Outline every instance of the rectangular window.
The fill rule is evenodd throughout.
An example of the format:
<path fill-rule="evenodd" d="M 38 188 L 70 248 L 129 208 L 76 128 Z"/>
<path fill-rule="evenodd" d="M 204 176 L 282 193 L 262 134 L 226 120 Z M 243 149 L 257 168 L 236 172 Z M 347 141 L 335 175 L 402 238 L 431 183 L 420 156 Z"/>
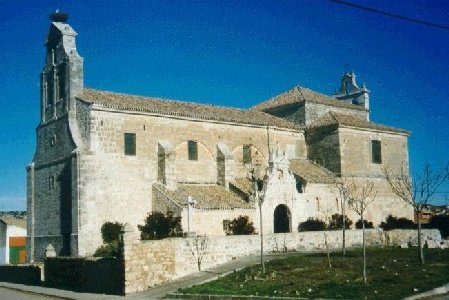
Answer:
<path fill-rule="evenodd" d="M 124 136 L 124 142 L 125 146 L 124 149 L 125 155 L 134 156 L 136 155 L 136 134 L 134 133 L 125 133 Z"/>
<path fill-rule="evenodd" d="M 379 164 L 383 163 L 382 162 L 381 147 L 381 141 L 377 140 L 373 140 L 371 141 L 372 159 L 372 163 Z"/>
<path fill-rule="evenodd" d="M 230 227 L 230 220 L 223 220 L 223 231 L 227 234 L 231 232 Z"/>
<path fill-rule="evenodd" d="M 53 190 L 55 187 L 55 179 L 53 175 L 51 175 L 48 177 L 49 185 L 49 190 Z"/>
<path fill-rule="evenodd" d="M 198 146 L 196 141 L 188 141 L 188 159 L 193 161 L 197 161 L 198 159 Z"/>
<path fill-rule="evenodd" d="M 252 163 L 251 154 L 251 145 L 243 145 L 243 164 L 250 164 Z"/>

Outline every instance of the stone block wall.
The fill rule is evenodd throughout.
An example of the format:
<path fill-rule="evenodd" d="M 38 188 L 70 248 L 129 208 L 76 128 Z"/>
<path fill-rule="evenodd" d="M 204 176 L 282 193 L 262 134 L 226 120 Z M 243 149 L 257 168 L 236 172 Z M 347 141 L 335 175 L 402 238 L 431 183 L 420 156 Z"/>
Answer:
<path fill-rule="evenodd" d="M 344 128 L 338 128 L 340 144 L 341 164 L 341 172 L 343 176 L 354 176 L 383 177 L 382 167 L 387 166 L 394 174 L 400 174 L 402 167 L 408 175 L 408 158 L 407 135 L 403 134 L 398 134 L 368 130 Z M 381 155 L 382 163 L 372 163 L 372 155 L 371 142 L 374 140 L 381 142 Z"/>
<path fill-rule="evenodd" d="M 337 174 L 341 174 L 341 161 L 340 146 L 341 142 L 339 138 L 337 128 L 331 127 L 332 128 L 327 127 L 325 128 L 320 128 L 312 130 L 309 130 L 306 136 L 306 140 L 308 148 L 307 153 L 309 159 Z"/>
<path fill-rule="evenodd" d="M 351 109 L 338 107 L 310 102 L 305 102 L 305 125 L 308 125 L 322 116 L 329 112 L 334 112 L 342 114 L 351 115 L 357 117 L 361 119 L 368 120 L 369 116 L 368 111 Z"/>
<path fill-rule="evenodd" d="M 173 280 L 177 278 L 198 272 L 195 238 L 173 238 L 156 241 L 139 241 L 137 232 L 126 232 L 124 238 L 125 294 L 142 291 L 154 286 Z M 342 231 L 328 231 L 323 232 L 280 233 L 264 235 L 264 250 L 268 253 L 286 251 L 325 251 L 325 234 L 328 242 L 332 249 L 340 249 L 342 242 Z M 246 235 L 238 236 L 207 237 L 208 246 L 204 254 L 201 266 L 203 270 L 249 255 L 260 255 L 260 235 Z M 366 233 L 366 241 L 368 246 L 397 246 L 404 243 L 416 245 L 416 230 L 396 230 L 385 232 L 379 229 L 368 229 Z M 362 246 L 362 230 L 346 230 L 346 244 L 348 248 Z M 423 230 L 423 240 L 442 240 L 438 230 Z"/>

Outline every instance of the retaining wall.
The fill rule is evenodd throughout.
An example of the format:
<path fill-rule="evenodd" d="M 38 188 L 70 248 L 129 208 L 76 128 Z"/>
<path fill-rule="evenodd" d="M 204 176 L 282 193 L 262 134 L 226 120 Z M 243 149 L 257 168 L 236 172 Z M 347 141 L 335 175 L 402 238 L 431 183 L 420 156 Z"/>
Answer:
<path fill-rule="evenodd" d="M 198 253 L 196 246 L 201 244 L 201 240 L 196 243 L 195 238 L 173 238 L 157 241 L 140 241 L 137 232 L 125 232 L 124 237 L 124 259 L 125 277 L 124 288 L 126 294 L 145 290 L 152 287 L 198 271 L 197 261 Z M 326 232 L 307 232 L 264 235 L 264 249 L 266 253 L 289 251 L 323 251 L 325 247 L 325 235 L 331 248 L 336 249 L 342 248 L 342 231 L 328 231 Z M 248 255 L 258 255 L 260 251 L 260 238 L 257 234 L 247 236 L 233 236 L 207 237 L 208 245 L 202 260 L 202 270 Z M 394 230 L 385 232 L 380 229 L 369 229 L 365 231 L 367 246 L 398 246 L 405 243 L 413 246 L 417 246 L 417 234 L 415 230 Z M 346 247 L 361 247 L 362 239 L 362 230 L 346 230 Z M 439 231 L 435 229 L 422 230 L 423 240 L 442 240 Z"/>

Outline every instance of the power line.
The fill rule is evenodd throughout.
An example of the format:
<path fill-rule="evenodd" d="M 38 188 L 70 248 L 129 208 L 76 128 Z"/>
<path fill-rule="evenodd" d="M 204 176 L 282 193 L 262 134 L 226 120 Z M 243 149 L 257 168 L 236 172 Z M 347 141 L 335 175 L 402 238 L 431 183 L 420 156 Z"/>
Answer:
<path fill-rule="evenodd" d="M 449 31 L 449 26 L 435 23 L 423 20 L 412 18 L 405 16 L 397 14 L 395 14 L 385 11 L 372 8 L 364 6 L 354 3 L 346 1 L 340 0 L 328 0 L 330 1 L 339 4 L 348 6 L 362 10 L 382 15 L 413 23 L 427 26 L 431 27 L 445 30 Z"/>

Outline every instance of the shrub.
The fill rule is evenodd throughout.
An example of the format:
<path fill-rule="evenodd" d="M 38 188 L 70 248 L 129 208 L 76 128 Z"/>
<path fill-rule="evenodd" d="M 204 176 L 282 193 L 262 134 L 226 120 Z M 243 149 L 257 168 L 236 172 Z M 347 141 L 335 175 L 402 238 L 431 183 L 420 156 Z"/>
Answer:
<path fill-rule="evenodd" d="M 329 230 L 339 230 L 343 228 L 343 215 L 339 214 L 334 214 L 333 216 L 332 214 L 328 227 Z M 345 229 L 349 229 L 353 223 L 352 220 L 350 220 L 346 215 L 345 222 Z"/>
<path fill-rule="evenodd" d="M 449 215 L 439 215 L 435 216 L 432 216 L 430 220 L 429 227 L 439 229 L 441 234 L 443 238 L 447 238 L 449 235 Z"/>
<path fill-rule="evenodd" d="M 374 228 L 373 223 L 366 220 L 363 220 L 364 226 L 365 224 L 365 229 L 372 228 Z M 362 222 L 360 218 L 355 224 L 356 229 L 362 229 Z"/>
<path fill-rule="evenodd" d="M 318 219 L 310 218 L 307 221 L 300 223 L 298 227 L 298 231 L 321 231 L 326 229 L 326 225 L 324 221 Z"/>
<path fill-rule="evenodd" d="M 386 218 L 386 222 L 381 222 L 380 227 L 384 230 L 386 231 L 394 229 L 414 229 L 417 227 L 416 226 L 413 221 L 410 220 L 405 218 L 397 218 L 390 215 Z"/>
<path fill-rule="evenodd" d="M 181 225 L 181 217 L 175 217 L 171 211 L 168 211 L 166 215 L 160 212 L 154 211 L 148 215 L 145 221 L 145 225 L 138 225 L 138 227 L 141 232 L 141 240 L 156 240 L 165 238 L 170 237 L 179 237 L 183 236 L 183 233 Z"/>
<path fill-rule="evenodd" d="M 252 221 L 250 221 L 248 216 L 239 216 L 231 221 L 229 225 L 230 230 L 232 235 L 246 235 L 255 234 L 255 229 Z"/>
<path fill-rule="evenodd" d="M 109 243 L 104 244 L 98 248 L 96 250 L 94 254 L 92 255 L 95 257 L 102 257 L 107 258 L 114 257 L 118 257 L 120 253 L 119 243 L 118 241 L 114 241 Z"/>
<path fill-rule="evenodd" d="M 121 232 L 122 224 L 118 222 L 107 222 L 102 225 L 101 229 L 103 242 L 106 243 L 110 243 L 115 241 L 119 241 Z"/>
<path fill-rule="evenodd" d="M 122 224 L 118 222 L 107 222 L 102 225 L 101 230 L 103 242 L 103 245 L 97 248 L 93 256 L 98 257 L 115 257 L 119 256 L 120 252 L 120 248 L 119 243 Z"/>

